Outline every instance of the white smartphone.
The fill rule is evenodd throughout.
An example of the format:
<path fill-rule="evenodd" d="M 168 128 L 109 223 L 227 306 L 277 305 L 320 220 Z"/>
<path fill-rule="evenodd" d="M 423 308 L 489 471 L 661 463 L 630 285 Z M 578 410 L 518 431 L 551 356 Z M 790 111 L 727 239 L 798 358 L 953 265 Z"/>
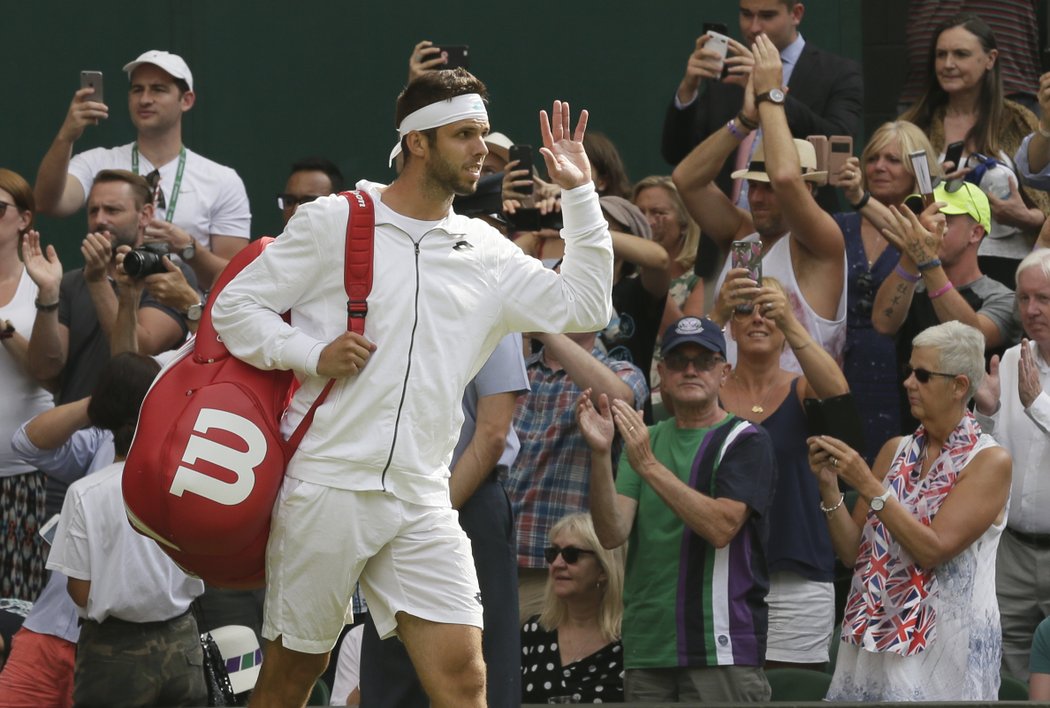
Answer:
<path fill-rule="evenodd" d="M 704 46 L 707 49 L 713 50 L 719 54 L 724 65 L 728 50 L 729 44 L 729 38 L 725 35 L 721 33 L 708 30 L 708 40 Z"/>
<path fill-rule="evenodd" d="M 53 545 L 58 523 L 60 518 L 60 514 L 55 514 L 44 524 L 40 527 L 39 532 L 40 536 L 50 545 Z"/>

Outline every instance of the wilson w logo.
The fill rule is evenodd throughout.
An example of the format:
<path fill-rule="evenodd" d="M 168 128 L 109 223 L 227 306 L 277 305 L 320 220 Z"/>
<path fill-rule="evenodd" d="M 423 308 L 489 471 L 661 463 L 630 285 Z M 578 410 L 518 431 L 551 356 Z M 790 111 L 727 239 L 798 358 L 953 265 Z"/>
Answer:
<path fill-rule="evenodd" d="M 202 435 L 191 435 L 181 460 L 183 465 L 178 468 L 169 490 L 171 494 L 181 498 L 184 492 L 189 492 L 228 506 L 239 504 L 249 496 L 255 485 L 255 468 L 265 459 L 267 452 L 266 438 L 260 429 L 252 422 L 240 416 L 222 410 L 202 408 L 192 429 Z M 216 429 L 226 431 L 240 438 L 248 446 L 246 451 L 236 450 L 203 437 L 209 432 Z M 232 472 L 237 476 L 235 482 L 227 482 L 184 465 L 194 465 L 199 461 L 203 461 Z"/>

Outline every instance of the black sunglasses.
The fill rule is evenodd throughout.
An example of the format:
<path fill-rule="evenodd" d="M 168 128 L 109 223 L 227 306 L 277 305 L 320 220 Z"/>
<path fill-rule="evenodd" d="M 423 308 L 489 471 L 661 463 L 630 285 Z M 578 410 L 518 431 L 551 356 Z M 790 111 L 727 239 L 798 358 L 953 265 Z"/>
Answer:
<path fill-rule="evenodd" d="M 19 207 L 15 204 L 0 201 L 0 218 L 2 218 L 6 215 L 6 211 L 9 207 L 13 208 L 17 211 L 20 211 Z"/>
<path fill-rule="evenodd" d="M 323 195 L 306 195 L 298 196 L 293 194 L 283 193 L 277 195 L 277 203 L 280 210 L 288 209 L 311 202 Z"/>
<path fill-rule="evenodd" d="M 697 372 L 703 372 L 709 371 L 714 368 L 716 364 L 724 362 L 724 359 L 716 355 L 709 353 L 705 353 L 694 357 L 690 357 L 678 352 L 672 352 L 664 357 L 664 365 L 672 371 L 679 372 L 686 371 L 689 365 L 692 364 Z"/>
<path fill-rule="evenodd" d="M 906 379 L 913 374 L 918 382 L 922 384 L 927 384 L 932 376 L 938 376 L 948 378 L 955 378 L 958 374 L 945 373 L 941 372 L 930 371 L 923 368 L 914 368 L 909 364 L 905 364 L 903 368 L 904 379 Z"/>
<path fill-rule="evenodd" d="M 572 546 L 560 547 L 556 545 L 552 545 L 544 549 L 544 557 L 548 564 L 553 564 L 560 553 L 566 563 L 572 565 L 578 562 L 581 553 L 591 554 L 595 554 L 595 551 L 583 549 Z"/>

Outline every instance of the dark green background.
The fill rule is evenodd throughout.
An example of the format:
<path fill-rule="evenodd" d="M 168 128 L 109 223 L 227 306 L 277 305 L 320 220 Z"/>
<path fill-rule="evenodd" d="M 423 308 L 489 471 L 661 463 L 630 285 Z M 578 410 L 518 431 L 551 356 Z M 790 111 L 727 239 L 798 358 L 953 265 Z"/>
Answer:
<path fill-rule="evenodd" d="M 193 150 L 239 171 L 252 204 L 254 235 L 278 233 L 281 221 L 273 197 L 283 186 L 289 164 L 300 156 L 319 155 L 335 160 L 350 181 L 362 177 L 383 181 L 393 177 L 385 162 L 395 140 L 394 101 L 405 80 L 408 54 L 417 40 L 471 45 L 472 71 L 489 85 L 491 126 L 521 143 L 539 143 L 536 113 L 557 97 L 592 112 L 591 128 L 607 133 L 620 147 L 632 179 L 670 171 L 658 154 L 662 116 L 704 20 L 723 21 L 737 35 L 737 3 L 730 0 L 679 2 L 535 2 L 510 4 L 458 2 L 289 2 L 230 0 L 111 1 L 73 4 L 52 1 L 6 4 L 3 15 L 5 38 L 0 45 L 4 73 L 1 165 L 14 169 L 33 183 L 37 167 L 63 119 L 83 68 L 103 70 L 110 120 L 87 131 L 74 150 L 128 143 L 134 135 L 126 107 L 126 78 L 119 69 L 146 49 L 166 49 L 183 55 L 194 73 L 197 104 L 184 118 L 184 140 Z M 802 34 L 824 48 L 859 60 L 861 49 L 860 0 L 808 0 Z M 83 211 L 67 219 L 38 219 L 44 239 L 57 244 L 67 269 L 82 265 L 77 247 L 86 227 Z"/>

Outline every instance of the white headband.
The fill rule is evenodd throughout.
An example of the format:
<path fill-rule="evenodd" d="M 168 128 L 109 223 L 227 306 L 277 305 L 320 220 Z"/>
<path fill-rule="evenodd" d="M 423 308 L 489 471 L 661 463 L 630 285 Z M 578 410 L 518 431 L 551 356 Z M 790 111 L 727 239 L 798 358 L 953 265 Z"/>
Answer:
<path fill-rule="evenodd" d="M 389 157 L 388 166 L 393 164 L 394 159 L 402 152 L 401 143 L 404 137 L 411 131 L 420 131 L 439 127 L 463 120 L 472 119 L 489 120 L 482 97 L 475 93 L 460 95 L 424 106 L 405 117 L 398 128 L 399 138 Z"/>

